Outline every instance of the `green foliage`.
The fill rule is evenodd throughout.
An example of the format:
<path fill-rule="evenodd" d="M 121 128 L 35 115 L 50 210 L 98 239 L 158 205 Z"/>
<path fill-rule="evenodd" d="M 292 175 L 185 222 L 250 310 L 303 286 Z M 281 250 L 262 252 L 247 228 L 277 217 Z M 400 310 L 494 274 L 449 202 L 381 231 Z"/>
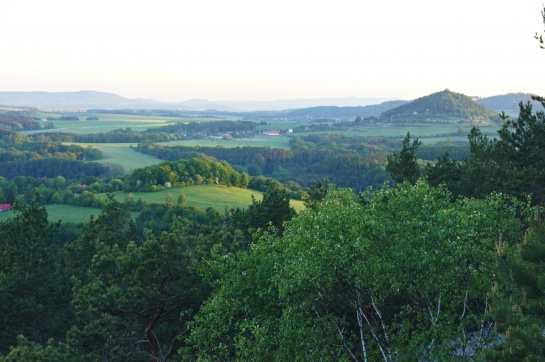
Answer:
<path fill-rule="evenodd" d="M 522 240 L 517 243 L 509 242 L 502 238 L 496 244 L 497 254 L 497 279 L 495 283 L 492 313 L 496 319 L 496 329 L 505 336 L 504 342 L 496 346 L 493 350 L 489 350 L 484 354 L 487 360 L 496 361 L 540 361 L 545 359 L 545 337 L 543 333 L 545 326 L 545 224 L 540 215 L 536 213 L 536 218 L 532 222 L 530 228 Z"/>
<path fill-rule="evenodd" d="M 0 353 L 7 352 L 9 347 L 15 345 L 16 337 L 21 334 L 30 339 L 37 342 L 44 342 L 48 339 L 62 337 L 67 329 L 66 321 L 72 317 L 73 312 L 69 304 L 70 296 L 69 286 L 63 281 L 65 277 L 60 267 L 56 262 L 56 257 L 52 249 L 54 230 L 59 224 L 48 224 L 47 213 L 37 197 L 29 206 L 21 205 L 14 219 L 6 222 L 0 222 L 0 303 L 2 310 L 0 317 Z"/>
<path fill-rule="evenodd" d="M 70 332 L 80 344 L 75 346 L 102 359 L 127 360 L 142 360 L 149 356 L 154 360 L 167 360 L 175 354 L 179 346 L 178 336 L 184 333 L 187 321 L 198 308 L 203 299 L 207 294 L 207 288 L 200 280 L 191 258 L 192 252 L 182 235 L 183 227 L 178 223 L 172 233 L 162 235 L 159 239 L 149 236 L 141 246 L 131 242 L 124 247 L 118 244 L 110 245 L 101 242 L 97 243 L 95 252 L 88 270 L 86 280 L 74 280 L 74 300 L 81 323 Z M 92 340 L 99 345 L 94 346 Z"/>
<path fill-rule="evenodd" d="M 58 362 L 70 362 L 75 360 L 76 352 L 71 347 L 64 343 L 55 343 L 53 339 L 48 340 L 45 346 L 29 340 L 22 335 L 17 337 L 17 346 L 10 349 L 10 352 L 4 356 L 0 356 L 0 361 L 5 362 L 18 362 L 22 361 L 31 362 L 53 361 Z M 85 361 L 81 357 L 77 360 Z"/>
<path fill-rule="evenodd" d="M 493 277 L 493 257 L 490 252 L 500 231 L 510 235 L 521 227 L 514 217 L 518 205 L 512 201 L 498 196 L 485 200 L 460 200 L 452 202 L 448 193 L 443 188 L 435 189 L 420 181 L 413 186 L 403 182 L 393 189 L 384 189 L 360 198 L 351 191 L 329 189 L 323 201 L 289 221 L 283 236 L 264 234 L 249 250 L 225 259 L 225 273 L 212 297 L 205 303 L 193 324 L 190 341 L 197 360 L 371 360 L 441 360 L 470 358 L 491 337 L 487 333 L 492 322 L 488 314 L 487 296 Z"/>
<path fill-rule="evenodd" d="M 15 112 L 9 112 L 7 113 L 0 114 L 0 129 L 15 131 L 19 131 L 36 130 L 41 128 L 39 123 L 30 116 L 23 113 Z"/>
<path fill-rule="evenodd" d="M 402 148 L 399 155 L 395 152 L 387 157 L 387 162 L 386 169 L 390 174 L 392 178 L 396 183 L 400 183 L 407 180 L 409 183 L 414 184 L 420 176 L 420 168 L 417 160 L 416 151 L 421 143 L 417 138 L 413 140 L 412 145 L 410 142 L 410 133 L 408 132 L 405 138 L 404 137 Z"/>
<path fill-rule="evenodd" d="M 182 207 L 186 205 L 187 201 L 187 198 L 184 193 L 180 193 L 177 199 L 177 205 Z"/>
<path fill-rule="evenodd" d="M 76 179 L 88 175 L 102 177 L 108 177 L 110 174 L 108 167 L 95 162 L 87 162 L 75 160 L 52 158 L 47 159 L 39 159 L 20 162 L 18 161 L 12 161 L 0 162 L 0 165 L 6 178 L 12 178 L 18 176 L 29 176 L 39 178 L 45 177 L 50 178 L 54 178 L 58 176 L 62 176 L 69 179 Z"/>
<path fill-rule="evenodd" d="M 263 194 L 263 198 L 260 202 L 252 196 L 252 204 L 246 209 L 234 209 L 232 217 L 232 222 L 234 227 L 250 234 L 255 231 L 262 230 L 280 234 L 281 235 L 284 229 L 283 224 L 294 217 L 297 212 L 290 205 L 290 198 L 287 191 L 273 187 Z"/>
<path fill-rule="evenodd" d="M 426 165 L 426 166 L 423 172 L 431 186 L 438 186 L 441 184 L 446 184 L 451 192 L 455 195 L 462 195 L 468 188 L 462 180 L 464 176 L 464 170 L 461 164 L 450 158 L 448 152 L 443 155 L 444 156 L 439 157 L 435 163 Z"/>
<path fill-rule="evenodd" d="M 521 104 L 518 119 L 509 119 L 506 115 L 501 115 L 504 120 L 503 126 L 498 132 L 499 138 L 491 140 L 475 126 L 468 137 L 470 145 L 470 156 L 460 163 L 455 163 L 447 158 L 439 159 L 435 165 L 426 168 L 426 172 L 432 184 L 446 183 L 449 189 L 457 195 L 477 197 L 484 197 L 492 192 L 500 192 L 509 194 L 524 200 L 528 195 L 532 195 L 532 202 L 540 205 L 545 202 L 545 162 L 543 156 L 545 152 L 545 113 L 541 111 L 533 114 L 531 103 Z"/>
<path fill-rule="evenodd" d="M 134 171 L 126 177 L 124 187 L 126 191 L 156 191 L 165 189 L 165 184 L 169 182 L 172 187 L 178 187 L 192 185 L 197 185 L 207 183 L 219 183 L 230 186 L 246 187 L 248 183 L 248 178 L 241 175 L 237 172 L 226 162 L 217 162 L 206 159 L 193 158 L 188 160 L 181 160 L 174 162 L 167 161 L 157 165 L 148 166 Z"/>
<path fill-rule="evenodd" d="M 139 144 L 139 151 L 162 159 L 173 160 L 198 157 L 224 160 L 232 165 L 247 169 L 250 174 L 261 176 L 272 177 L 283 183 L 292 181 L 304 186 L 310 186 L 317 180 L 327 178 L 332 182 L 343 187 L 351 187 L 357 190 L 363 190 L 369 186 L 377 187 L 385 182 L 390 180 L 383 166 L 386 157 L 384 149 L 394 144 L 391 139 L 379 137 L 349 137 L 338 134 L 312 134 L 303 136 L 294 137 L 290 139 L 290 150 L 267 147 L 213 147 L 161 146 L 153 144 Z"/>

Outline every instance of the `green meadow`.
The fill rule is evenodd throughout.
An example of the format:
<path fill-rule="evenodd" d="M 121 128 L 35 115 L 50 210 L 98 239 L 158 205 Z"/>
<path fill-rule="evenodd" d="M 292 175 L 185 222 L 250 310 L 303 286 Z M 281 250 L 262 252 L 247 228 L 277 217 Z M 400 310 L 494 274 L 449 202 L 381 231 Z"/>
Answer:
<path fill-rule="evenodd" d="M 146 202 L 166 202 L 168 193 L 172 196 L 175 203 L 179 195 L 183 193 L 187 199 L 187 205 L 194 206 L 204 210 L 209 207 L 211 207 L 219 211 L 224 211 L 226 206 L 234 208 L 238 207 L 242 208 L 246 207 L 252 203 L 252 195 L 258 200 L 262 200 L 262 192 L 254 190 L 235 187 L 229 187 L 222 185 L 205 184 L 207 185 L 188 186 L 153 192 L 138 192 L 132 193 L 134 201 L 141 199 Z M 298 211 L 305 209 L 304 202 L 297 200 L 291 200 L 291 205 Z M 115 199 L 122 201 L 129 197 L 129 193 L 123 192 L 115 192 Z"/>
<path fill-rule="evenodd" d="M 136 131 L 143 131 L 150 128 L 161 127 L 183 121 L 181 120 L 157 117 L 141 118 L 134 116 L 130 118 L 114 117 L 104 117 L 101 115 L 100 120 L 86 120 L 74 121 L 56 120 L 50 121 L 54 124 L 55 129 L 49 130 L 45 130 L 47 132 L 58 132 L 84 134 L 99 133 L 106 133 L 113 130 L 130 128 Z M 35 133 L 44 132 L 44 130 L 39 131 L 30 131 L 27 133 Z"/>
<path fill-rule="evenodd" d="M 68 205 L 47 205 L 46 209 L 48 213 L 48 217 L 49 221 L 54 222 L 61 220 L 64 223 L 74 223 L 76 224 L 85 222 L 90 219 L 91 214 L 96 216 L 101 213 L 101 209 L 95 208 L 83 207 Z M 15 215 L 15 211 L 9 211 L 0 213 L 0 221 L 4 221 L 12 219 Z M 135 217 L 138 213 L 134 213 Z"/>
<path fill-rule="evenodd" d="M 233 208 L 247 208 L 252 202 L 252 194 L 256 200 L 261 200 L 263 196 L 262 192 L 254 190 L 234 187 L 227 187 L 223 185 L 198 185 L 159 191 L 155 192 L 137 192 L 132 194 L 135 201 L 139 199 L 146 202 L 155 202 L 162 203 L 166 202 L 168 194 L 171 194 L 175 203 L 180 194 L 183 193 L 187 199 L 186 206 L 194 206 L 204 210 L 211 207 L 223 213 L 228 205 Z M 71 223 L 82 223 L 88 221 L 91 214 L 97 215 L 101 213 L 101 209 L 68 205 L 46 205 L 49 220 L 54 222 L 60 220 Z M 15 212 L 11 210 L 12 211 L 0 212 L 0 221 L 10 220 L 15 216 Z M 304 203 L 298 200 L 291 200 L 290 204 L 295 210 L 300 211 L 305 208 Z M 129 193 L 121 192 L 116 192 L 114 195 L 116 200 L 122 202 L 129 197 Z M 133 217 L 137 216 L 138 212 L 132 212 Z"/>
<path fill-rule="evenodd" d="M 289 141 L 291 137 L 282 135 L 276 136 L 261 135 L 250 138 L 234 138 L 230 140 L 218 139 L 197 139 L 173 141 L 166 143 L 162 143 L 162 145 L 173 146 L 182 146 L 193 147 L 197 146 L 208 147 L 213 147 L 217 146 L 226 147 L 243 147 L 247 146 L 252 147 L 265 147 L 289 149 Z"/>
<path fill-rule="evenodd" d="M 104 157 L 96 162 L 107 164 L 116 164 L 120 165 L 124 168 L 126 173 L 129 173 L 135 169 L 157 164 L 164 161 L 155 157 L 138 152 L 130 146 L 136 147 L 136 144 L 124 143 L 64 143 L 67 144 L 74 144 L 86 147 L 88 146 L 99 149 Z"/>
<path fill-rule="evenodd" d="M 117 114 L 77 112 L 69 112 L 65 113 L 38 113 L 35 115 L 45 121 L 48 117 L 53 118 L 58 118 L 62 116 L 76 116 L 80 118 L 80 121 L 54 120 L 50 121 L 54 124 L 55 129 L 49 130 L 45 130 L 45 132 L 59 132 L 83 134 L 98 133 L 105 133 L 113 130 L 130 128 L 136 131 L 143 131 L 152 128 L 161 127 L 172 124 L 190 122 L 206 122 L 218 120 L 217 118 L 195 117 L 175 117 L 153 116 L 134 115 L 124 114 Z M 23 133 L 37 133 L 44 132 L 44 130 L 28 131 Z M 87 117 L 99 117 L 99 120 L 86 120 Z M 226 120 L 231 117 L 225 117 Z"/>

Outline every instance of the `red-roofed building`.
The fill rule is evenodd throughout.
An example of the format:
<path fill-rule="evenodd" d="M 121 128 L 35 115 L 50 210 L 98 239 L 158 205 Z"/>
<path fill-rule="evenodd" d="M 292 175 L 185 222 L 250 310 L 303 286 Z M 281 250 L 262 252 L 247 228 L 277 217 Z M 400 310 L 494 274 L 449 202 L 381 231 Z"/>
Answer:
<path fill-rule="evenodd" d="M 11 205 L 9 204 L 0 204 L 0 212 L 5 211 L 7 211 L 11 209 Z"/>

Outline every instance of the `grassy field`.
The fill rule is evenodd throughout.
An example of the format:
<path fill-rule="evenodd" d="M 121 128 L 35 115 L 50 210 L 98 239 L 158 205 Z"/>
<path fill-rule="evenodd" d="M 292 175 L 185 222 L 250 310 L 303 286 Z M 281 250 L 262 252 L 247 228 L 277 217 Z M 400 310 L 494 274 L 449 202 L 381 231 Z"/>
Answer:
<path fill-rule="evenodd" d="M 122 143 L 64 143 L 67 144 L 74 144 L 86 147 L 88 146 L 99 149 L 103 155 L 103 159 L 96 161 L 100 163 L 121 165 L 127 174 L 135 169 L 157 164 L 164 161 L 153 156 L 138 152 L 131 148 L 137 146 L 136 144 Z M 236 139 L 231 141 L 219 140 L 198 140 L 176 141 L 165 143 L 160 143 L 161 145 L 172 146 L 186 146 L 190 147 L 197 146 L 203 146 L 213 147 L 220 146 L 225 147 L 264 146 L 275 148 L 289 148 L 289 138 L 280 136 L 262 139 L 242 140 Z"/>
<path fill-rule="evenodd" d="M 243 147 L 245 146 L 258 147 L 284 148 L 288 150 L 290 137 L 281 135 L 279 136 L 273 136 L 261 135 L 250 138 L 235 138 L 229 141 L 221 139 L 197 139 L 178 141 L 173 141 L 162 144 L 169 146 L 183 146 L 192 147 L 196 146 L 211 147 L 219 146 L 228 147 Z"/>
<path fill-rule="evenodd" d="M 113 164 L 121 165 L 125 170 L 128 173 L 135 169 L 157 164 L 164 161 L 153 156 L 143 154 L 131 148 L 137 146 L 136 144 L 122 143 L 64 143 L 67 144 L 74 144 L 86 147 L 88 146 L 99 149 L 103 155 L 103 159 L 96 161 L 100 163 Z"/>
<path fill-rule="evenodd" d="M 133 193 L 134 200 L 142 199 L 142 201 L 153 202 L 166 202 L 167 195 L 171 194 L 175 203 L 180 194 L 183 193 L 187 199 L 187 205 L 194 206 L 204 210 L 209 207 L 211 207 L 221 212 L 224 211 L 227 204 L 233 208 L 240 207 L 246 207 L 251 204 L 251 196 L 253 195 L 258 200 L 262 200 L 262 193 L 259 191 L 234 187 L 229 187 L 222 185 L 198 185 L 159 191 L 155 192 L 147 192 Z M 304 202 L 297 200 L 292 200 L 291 205 L 298 211 L 305 209 Z M 124 201 L 129 194 L 124 192 L 116 192 L 115 196 L 117 200 Z"/>
<path fill-rule="evenodd" d="M 176 123 L 178 123 L 173 120 L 153 118 L 155 119 L 122 119 L 118 118 L 105 119 L 93 120 L 88 121 L 84 120 L 76 121 L 52 121 L 56 129 L 33 131 L 24 132 L 27 133 L 58 132 L 82 134 L 99 133 L 106 133 L 113 130 L 130 128 L 136 131 L 143 131 L 150 128 L 160 127 Z"/>
<path fill-rule="evenodd" d="M 88 221 L 91 214 L 93 214 L 96 216 L 101 213 L 101 209 L 93 208 L 81 207 L 69 205 L 47 205 L 46 209 L 48 213 L 48 217 L 49 221 L 54 222 L 61 220 L 66 223 L 66 222 L 77 223 L 75 224 L 82 223 Z M 4 221 L 12 219 L 15 215 L 15 211 L 9 211 L 0 213 L 0 221 Z"/>
<path fill-rule="evenodd" d="M 166 202 L 167 194 L 172 194 L 175 203 L 180 194 L 183 193 L 187 199 L 187 206 L 194 206 L 204 210 L 210 206 L 220 212 L 224 212 L 227 205 L 233 208 L 247 208 L 252 202 L 251 198 L 252 194 L 258 200 L 262 200 L 262 193 L 258 191 L 233 187 L 228 187 L 221 185 L 199 185 L 147 193 L 134 193 L 134 200 L 141 199 L 148 202 Z M 88 221 L 91 214 L 96 216 L 100 214 L 101 210 L 96 208 L 91 208 L 68 205 L 46 205 L 49 220 L 53 222 L 60 220 L 64 222 L 81 223 Z M 12 219 L 15 215 L 15 211 L 8 211 L 6 212 L 0 212 L 0 221 L 4 221 Z M 292 200 L 291 203 L 295 210 L 300 211 L 305 208 L 304 203 L 298 200 Z M 130 195 L 124 192 L 115 192 L 115 198 L 122 202 Z M 133 217 L 137 216 L 138 212 L 132 212 Z"/>
<path fill-rule="evenodd" d="M 49 130 L 29 131 L 24 133 L 55 132 L 61 132 L 81 134 L 98 133 L 105 133 L 116 129 L 120 129 L 130 128 L 136 131 L 143 131 L 151 128 L 160 127 L 172 124 L 197 121 L 203 122 L 219 120 L 215 118 L 166 117 L 119 114 L 107 114 L 85 113 L 73 112 L 75 113 L 38 113 L 36 116 L 45 120 L 47 117 L 57 118 L 64 116 L 76 116 L 80 118 L 80 121 L 72 121 L 56 120 L 50 121 L 54 124 L 55 129 Z M 84 120 L 88 117 L 99 117 L 99 120 Z"/>

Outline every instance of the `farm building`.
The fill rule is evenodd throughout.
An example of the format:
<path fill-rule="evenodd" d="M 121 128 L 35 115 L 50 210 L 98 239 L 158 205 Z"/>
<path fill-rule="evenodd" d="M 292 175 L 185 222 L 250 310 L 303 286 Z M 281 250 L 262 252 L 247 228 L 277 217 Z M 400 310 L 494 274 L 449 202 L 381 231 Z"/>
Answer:
<path fill-rule="evenodd" d="M 0 212 L 7 211 L 11 209 L 11 205 L 9 204 L 0 204 Z"/>

